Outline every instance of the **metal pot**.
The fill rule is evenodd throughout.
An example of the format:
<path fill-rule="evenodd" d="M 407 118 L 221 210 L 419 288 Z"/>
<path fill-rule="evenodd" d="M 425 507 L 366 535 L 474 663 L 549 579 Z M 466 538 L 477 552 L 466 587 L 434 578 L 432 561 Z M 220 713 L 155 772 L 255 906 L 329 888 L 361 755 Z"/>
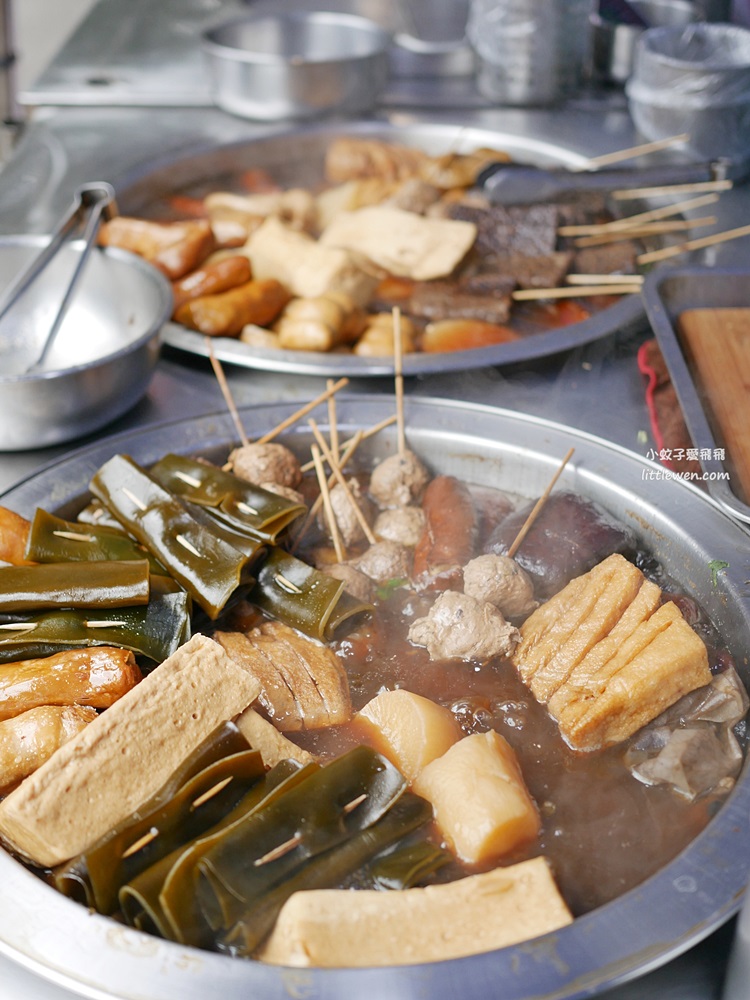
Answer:
<path fill-rule="evenodd" d="M 587 997 L 658 967 L 705 937 L 739 908 L 750 868 L 747 843 L 750 808 L 750 775 L 746 767 L 730 797 L 702 833 L 668 865 L 632 890 L 554 934 L 491 953 L 429 965 L 355 970 L 291 970 L 202 952 L 147 936 L 91 913 L 57 893 L 1 851 L 0 868 L 5 904 L 0 910 L 0 948 L 40 974 L 89 997 L 134 1000 L 202 1000 L 211 995 L 230 1000 L 287 1000 L 291 994 L 314 1000 L 344 1000 L 353 997 L 387 1000 L 481 1000 L 502 995 L 503 1000 L 570 1000 Z M 747 587 L 750 535 L 703 493 L 688 483 L 664 475 L 662 469 L 621 448 L 557 424 L 489 407 L 434 399 L 412 398 L 405 401 L 409 443 L 435 470 L 528 496 L 539 495 L 571 444 L 576 454 L 564 470 L 560 485 L 595 499 L 632 527 L 672 577 L 692 592 L 725 636 L 734 636 L 736 660 L 747 684 L 750 675 L 746 652 L 750 627 Z M 65 510 L 66 501 L 81 503 L 92 469 L 119 450 L 148 465 L 169 450 L 218 456 L 234 444 L 235 432 L 230 416 L 222 414 L 119 435 L 71 456 L 7 493 L 2 502 L 24 513 L 38 505 Z M 342 433 L 369 426 L 393 412 L 391 396 L 360 396 L 340 399 L 337 408 Z M 243 408 L 241 417 L 249 438 L 257 437 L 293 412 L 295 404 Z M 395 449 L 394 433 L 365 442 L 363 461 Z M 286 440 L 309 446 L 309 432 L 300 428 Z M 715 580 L 709 564 L 719 559 L 729 565 Z"/>
<path fill-rule="evenodd" d="M 0 327 L 0 451 L 17 451 L 44 447 L 77 438 L 101 428 L 130 409 L 146 392 L 159 355 L 161 329 L 171 313 L 172 295 L 168 281 L 141 258 L 116 248 L 98 251 L 89 257 L 83 275 L 43 367 L 31 370 L 63 296 L 80 248 L 75 242 L 60 249 L 44 274 L 32 285 Z M 0 270 L 6 284 L 47 242 L 47 236 L 10 236 L 0 238 Z"/>

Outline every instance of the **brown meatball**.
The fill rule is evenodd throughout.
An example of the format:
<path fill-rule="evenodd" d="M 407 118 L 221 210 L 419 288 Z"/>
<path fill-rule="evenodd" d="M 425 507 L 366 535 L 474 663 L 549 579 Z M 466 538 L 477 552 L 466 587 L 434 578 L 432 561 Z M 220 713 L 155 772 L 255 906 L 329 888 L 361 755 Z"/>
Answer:
<path fill-rule="evenodd" d="M 502 615 L 491 603 L 478 601 L 468 595 L 446 590 L 437 599 L 427 616 L 414 621 L 407 636 L 414 644 L 426 647 L 431 660 L 454 658 L 483 662 L 497 655 L 507 656 L 512 653 L 520 637 L 519 630 L 507 623 Z"/>
<path fill-rule="evenodd" d="M 302 494 L 298 491 L 292 488 L 276 482 L 269 481 L 265 481 L 257 484 L 262 488 L 268 491 L 295 503 L 305 504 L 305 500 Z"/>
<path fill-rule="evenodd" d="M 377 518 L 374 525 L 374 533 L 380 538 L 396 542 L 409 547 L 414 547 L 422 535 L 425 525 L 425 515 L 422 509 L 418 507 L 407 506 L 382 511 Z"/>
<path fill-rule="evenodd" d="M 273 442 L 262 444 L 251 443 L 236 449 L 230 454 L 229 458 L 234 474 L 255 484 L 271 482 L 294 488 L 298 485 L 302 478 L 300 465 L 295 455 L 285 446 Z"/>
<path fill-rule="evenodd" d="M 539 604 L 534 598 L 533 582 L 527 573 L 511 557 L 488 553 L 474 558 L 463 569 L 464 592 L 478 600 L 487 601 L 499 609 L 505 616 L 513 618 L 523 617 L 531 613 Z"/>
<path fill-rule="evenodd" d="M 370 483 L 370 492 L 381 508 L 389 508 L 409 505 L 420 497 L 430 477 L 427 469 L 418 457 L 409 449 L 402 454 L 392 455 L 380 462 L 372 472 Z"/>
<path fill-rule="evenodd" d="M 330 501 L 342 541 L 345 546 L 350 546 L 365 539 L 365 535 L 362 526 L 355 512 L 351 501 L 345 489 L 340 483 L 336 483 L 330 490 Z M 363 496 L 359 483 L 356 479 L 348 479 L 347 485 L 352 496 L 368 525 L 372 519 L 371 503 Z M 321 510 L 319 517 L 319 523 L 324 530 L 328 532 L 328 523 L 325 510 Z"/>
<path fill-rule="evenodd" d="M 412 554 L 409 549 L 395 542 L 384 540 L 373 545 L 352 563 L 359 570 L 378 583 L 384 583 L 391 580 L 406 579 L 410 578 L 412 559 Z"/>
<path fill-rule="evenodd" d="M 374 595 L 374 582 L 366 575 L 348 563 L 335 563 L 324 566 L 323 572 L 332 577 L 343 581 L 347 592 L 358 599 L 369 603 L 373 601 Z"/>

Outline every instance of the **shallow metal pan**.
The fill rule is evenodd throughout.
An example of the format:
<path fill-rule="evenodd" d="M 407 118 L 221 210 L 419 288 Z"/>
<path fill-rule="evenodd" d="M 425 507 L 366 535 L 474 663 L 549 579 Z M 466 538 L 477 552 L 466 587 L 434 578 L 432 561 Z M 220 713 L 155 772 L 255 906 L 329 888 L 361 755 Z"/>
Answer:
<path fill-rule="evenodd" d="M 0 852 L 4 904 L 0 909 L 0 950 L 49 979 L 88 997 L 134 1000 L 200 1000 L 217 995 L 227 1000 L 288 1000 L 289 996 L 326 1000 L 366 997 L 376 1000 L 481 1000 L 502 995 L 503 1000 L 567 1000 L 588 997 L 648 972 L 687 950 L 734 914 L 741 903 L 750 868 L 747 845 L 750 804 L 750 775 L 746 767 L 730 798 L 696 840 L 661 871 L 616 900 L 580 918 L 561 931 L 524 944 L 465 959 L 412 967 L 353 970 L 287 970 L 181 947 L 114 924 L 57 894 L 7 855 Z M 405 402 L 409 444 L 436 470 L 531 497 L 541 492 L 571 444 L 576 451 L 559 484 L 597 500 L 632 527 L 669 573 L 699 600 L 730 641 L 746 683 L 750 680 L 747 645 L 750 634 L 750 534 L 707 496 L 686 482 L 656 476 L 644 489 L 645 474 L 660 468 L 624 449 L 554 423 L 480 405 L 412 397 Z M 61 509 L 83 497 L 94 469 L 119 450 L 146 464 L 170 450 L 219 455 L 236 443 L 230 416 L 222 414 L 122 434 L 75 453 L 7 492 L 1 502 L 25 514 L 38 505 Z M 370 425 L 392 413 L 393 398 L 378 395 L 339 398 L 337 413 L 343 434 Z M 240 413 L 249 438 L 257 437 L 293 412 L 294 403 L 244 408 Z M 364 443 L 365 457 L 396 449 L 395 432 Z M 709 564 L 718 559 L 729 564 L 714 580 Z M 299 428 L 289 439 L 309 444 L 309 431 Z"/>
<path fill-rule="evenodd" d="M 241 171 L 253 166 L 270 170 L 282 185 L 316 185 L 322 180 L 325 151 L 332 140 L 343 135 L 356 135 L 419 147 L 432 154 L 470 151 L 484 145 L 506 151 L 516 160 L 542 166 L 585 167 L 588 158 L 560 145 L 472 126 L 414 122 L 401 126 L 374 121 L 310 126 L 240 143 L 194 151 L 189 156 L 146 164 L 139 171 L 122 179 L 118 185 L 118 202 L 124 214 L 155 214 L 164 198 L 177 192 L 204 194 L 232 181 Z M 405 375 L 430 374 L 521 362 L 568 350 L 616 332 L 632 330 L 646 323 L 640 295 L 629 295 L 585 321 L 489 347 L 448 353 L 408 355 L 404 360 Z M 213 338 L 214 351 L 219 360 L 254 369 L 301 374 L 359 377 L 393 375 L 391 359 L 361 358 L 351 354 L 301 352 L 252 348 L 233 338 Z M 204 336 L 171 322 L 164 329 L 163 342 L 174 348 L 204 357 L 209 356 Z"/>
<path fill-rule="evenodd" d="M 644 281 L 643 296 L 647 314 L 675 388 L 693 443 L 700 453 L 700 461 L 709 493 L 734 516 L 750 524 L 750 507 L 733 492 L 725 463 L 717 456 L 717 442 L 679 341 L 675 325 L 682 311 L 697 308 L 750 307 L 750 274 L 745 270 L 710 269 L 694 267 L 651 273 Z"/>

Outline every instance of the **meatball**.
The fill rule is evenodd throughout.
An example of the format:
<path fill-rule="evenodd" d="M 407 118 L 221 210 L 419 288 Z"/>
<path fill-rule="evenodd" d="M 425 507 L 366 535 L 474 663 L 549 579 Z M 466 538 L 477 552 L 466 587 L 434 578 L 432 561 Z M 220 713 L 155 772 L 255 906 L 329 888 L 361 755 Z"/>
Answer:
<path fill-rule="evenodd" d="M 367 576 L 349 563 L 333 563 L 325 566 L 322 571 L 332 577 L 343 581 L 347 592 L 359 600 L 370 603 L 374 600 L 374 582 Z"/>
<path fill-rule="evenodd" d="M 507 556 L 488 553 L 477 557 L 467 563 L 463 570 L 464 592 L 478 600 L 489 602 L 499 609 L 505 617 L 517 618 L 526 616 L 539 605 L 534 598 L 533 582 L 529 576 L 518 564 L 515 560 Z"/>
<path fill-rule="evenodd" d="M 295 503 L 305 504 L 305 500 L 302 494 L 294 489 L 276 482 L 269 481 L 265 481 L 257 484 L 262 488 L 268 491 Z"/>
<path fill-rule="evenodd" d="M 379 583 L 384 583 L 392 580 L 409 579 L 411 571 L 412 555 L 409 549 L 393 541 L 383 540 L 372 545 L 362 555 L 351 562 L 355 567 L 370 578 Z"/>
<path fill-rule="evenodd" d="M 300 465 L 295 455 L 283 445 L 271 442 L 263 444 L 252 443 L 233 450 L 228 458 L 235 475 L 256 484 L 271 482 L 294 488 L 300 483 L 302 476 Z"/>
<path fill-rule="evenodd" d="M 409 547 L 415 547 L 422 535 L 425 525 L 425 515 L 422 508 L 407 506 L 383 511 L 378 515 L 374 525 L 374 533 L 380 538 L 396 542 Z"/>
<path fill-rule="evenodd" d="M 431 660 L 457 658 L 482 662 L 499 655 L 505 656 L 510 655 L 521 637 L 518 629 L 509 624 L 494 605 L 454 591 L 445 591 L 436 600 L 427 616 L 415 620 L 409 630 L 408 639 L 416 645 L 426 647 Z"/>
<path fill-rule="evenodd" d="M 370 492 L 381 508 L 407 506 L 420 497 L 429 479 L 428 470 L 416 455 L 409 449 L 402 454 L 392 455 L 380 462 L 373 470 L 370 482 Z"/>

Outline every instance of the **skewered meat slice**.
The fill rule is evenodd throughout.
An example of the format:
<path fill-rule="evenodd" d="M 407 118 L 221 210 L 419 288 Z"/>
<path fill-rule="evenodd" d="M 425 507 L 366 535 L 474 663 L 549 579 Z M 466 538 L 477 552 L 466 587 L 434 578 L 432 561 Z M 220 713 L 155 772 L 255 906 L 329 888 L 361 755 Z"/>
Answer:
<path fill-rule="evenodd" d="M 558 222 L 558 209 L 552 204 L 539 204 L 528 206 L 511 206 L 491 205 L 485 208 L 466 200 L 450 202 L 446 206 L 446 213 L 449 218 L 474 223 L 477 231 L 475 247 L 480 254 L 506 254 L 516 253 L 528 256 L 536 256 L 550 254 L 556 251 Z"/>
<path fill-rule="evenodd" d="M 518 630 L 507 622 L 497 608 L 487 602 L 481 602 L 470 596 L 452 591 L 444 591 L 436 600 L 427 616 L 414 621 L 409 630 L 408 639 L 416 645 L 426 647 L 431 660 L 455 658 L 484 662 L 496 656 L 508 656 L 513 650 L 520 637 Z"/>
<path fill-rule="evenodd" d="M 385 583 L 395 580 L 404 580 L 410 578 L 412 567 L 412 553 L 410 549 L 396 542 L 382 539 L 369 547 L 363 554 L 352 561 L 352 565 L 371 579 L 378 583 Z"/>
<path fill-rule="evenodd" d="M 537 607 L 538 603 L 534 598 L 533 582 L 515 560 L 507 556 L 500 556 L 492 554 L 483 554 L 473 559 L 465 565 L 463 570 L 464 592 L 477 599 L 487 601 L 496 606 L 504 616 L 512 618 L 524 617 Z"/>
<path fill-rule="evenodd" d="M 369 488 L 370 493 L 381 508 L 388 508 L 406 506 L 420 498 L 429 480 L 429 473 L 417 455 L 407 448 L 402 452 L 383 459 L 372 471 Z"/>
<path fill-rule="evenodd" d="M 411 315 L 428 319 L 448 319 L 452 318 L 481 320 L 489 323 L 502 324 L 508 321 L 512 304 L 511 293 L 516 284 L 514 280 L 500 279 L 492 291 L 477 291 L 460 283 L 434 281 L 416 284 L 412 293 L 405 307 Z"/>
<path fill-rule="evenodd" d="M 351 716 L 351 705 L 346 677 L 333 652 L 327 647 L 303 636 L 288 626 L 276 621 L 268 621 L 246 633 L 217 632 L 215 638 L 236 662 L 256 677 L 262 687 L 258 702 L 282 732 L 321 728 L 346 722 Z"/>
<path fill-rule="evenodd" d="M 521 640 L 513 656 L 514 666 L 540 702 L 547 703 L 564 739 L 573 749 L 593 750 L 624 741 L 685 694 L 710 682 L 711 676 L 705 644 L 684 619 L 673 601 L 659 606 L 660 591 L 622 557 L 615 553 L 582 577 L 576 578 L 528 618 L 521 629 Z"/>
<path fill-rule="evenodd" d="M 633 274 L 637 271 L 636 258 L 640 251 L 637 245 L 632 241 L 621 241 L 604 246 L 583 248 L 576 251 L 573 266 L 576 272 L 583 274 L 609 274 L 614 273 Z"/>
<path fill-rule="evenodd" d="M 372 506 L 370 502 L 363 494 L 358 480 L 352 477 L 346 481 L 351 495 L 351 499 L 346 490 L 338 481 L 329 491 L 330 501 L 342 541 L 347 547 L 355 544 L 365 539 L 364 530 L 354 509 L 352 499 L 369 525 L 372 519 Z M 319 517 L 319 522 L 323 528 L 327 530 L 328 524 L 325 511 L 321 510 Z"/>
<path fill-rule="evenodd" d="M 281 444 L 272 442 L 262 443 L 251 443 L 233 450 L 229 456 L 229 462 L 235 475 L 253 483 L 274 482 L 286 487 L 294 488 L 300 483 L 302 476 L 300 464 L 293 452 Z"/>
<path fill-rule="evenodd" d="M 382 511 L 378 516 L 373 527 L 374 532 L 379 538 L 396 542 L 409 547 L 415 547 L 424 531 L 425 523 L 425 513 L 420 507 L 406 506 Z"/>
<path fill-rule="evenodd" d="M 500 254 L 494 255 L 485 261 L 484 267 L 498 273 L 508 280 L 512 280 L 522 288 L 552 288 L 562 284 L 573 260 L 573 253 L 569 251 L 557 251 L 552 253 L 531 255 L 519 253 Z M 472 280 L 479 283 L 484 278 L 484 274 L 480 274 Z"/>

